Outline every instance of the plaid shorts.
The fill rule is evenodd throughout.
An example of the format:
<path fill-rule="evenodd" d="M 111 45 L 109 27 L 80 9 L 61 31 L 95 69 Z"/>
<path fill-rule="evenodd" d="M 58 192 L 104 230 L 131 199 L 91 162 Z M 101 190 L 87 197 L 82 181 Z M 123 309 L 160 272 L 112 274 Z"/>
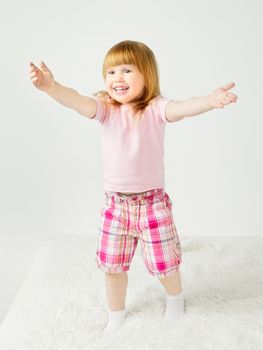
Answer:
<path fill-rule="evenodd" d="M 99 269 L 105 272 L 112 273 L 117 273 L 128 271 L 138 243 L 139 238 L 141 242 L 141 251 L 144 263 L 146 268 L 151 275 L 160 278 L 168 277 L 174 274 L 178 268 L 182 260 L 182 253 L 179 239 L 173 217 L 171 200 L 166 192 L 162 188 L 150 190 L 136 195 L 128 195 L 117 192 L 109 191 L 104 191 L 104 203 L 101 209 L 101 215 L 99 231 L 99 237 L 95 260 Z"/>

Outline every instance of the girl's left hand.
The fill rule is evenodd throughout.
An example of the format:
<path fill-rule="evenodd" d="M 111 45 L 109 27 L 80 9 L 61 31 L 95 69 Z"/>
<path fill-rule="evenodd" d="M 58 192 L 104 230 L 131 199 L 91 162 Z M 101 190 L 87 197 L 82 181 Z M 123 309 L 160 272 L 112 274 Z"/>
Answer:
<path fill-rule="evenodd" d="M 235 84 L 236 83 L 232 82 L 230 83 L 229 83 L 216 89 L 212 94 L 208 96 L 210 104 L 211 104 L 212 108 L 222 108 L 226 105 L 234 102 L 235 103 L 238 97 L 234 94 L 232 92 L 228 92 L 228 90 L 229 90 L 235 86 Z"/>

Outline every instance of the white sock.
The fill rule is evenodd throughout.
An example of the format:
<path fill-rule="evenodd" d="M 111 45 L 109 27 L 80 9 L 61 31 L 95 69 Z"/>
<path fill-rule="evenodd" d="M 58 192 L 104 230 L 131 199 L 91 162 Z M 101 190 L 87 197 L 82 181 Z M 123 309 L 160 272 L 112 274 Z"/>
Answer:
<path fill-rule="evenodd" d="M 164 320 L 169 321 L 178 321 L 184 314 L 184 299 L 183 292 L 180 293 L 176 295 L 170 295 L 166 293 L 166 308 L 164 318 Z"/>
<path fill-rule="evenodd" d="M 115 311 L 108 310 L 108 322 L 105 328 L 104 329 L 105 332 L 110 332 L 118 330 L 123 324 L 127 313 L 127 309 L 125 307 L 123 310 Z"/>

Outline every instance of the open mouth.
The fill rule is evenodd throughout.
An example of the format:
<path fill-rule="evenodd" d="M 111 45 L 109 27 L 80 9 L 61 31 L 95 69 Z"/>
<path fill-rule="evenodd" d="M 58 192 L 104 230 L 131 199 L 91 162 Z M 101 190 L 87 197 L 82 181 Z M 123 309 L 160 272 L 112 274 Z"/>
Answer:
<path fill-rule="evenodd" d="M 129 89 L 128 87 L 116 87 L 113 89 L 117 92 L 120 92 L 125 91 Z"/>

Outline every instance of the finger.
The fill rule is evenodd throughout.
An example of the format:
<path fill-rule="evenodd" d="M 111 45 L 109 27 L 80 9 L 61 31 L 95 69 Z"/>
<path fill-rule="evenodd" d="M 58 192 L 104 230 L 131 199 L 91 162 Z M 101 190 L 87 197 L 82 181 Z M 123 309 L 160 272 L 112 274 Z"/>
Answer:
<path fill-rule="evenodd" d="M 36 65 L 32 64 L 31 66 L 30 64 L 30 71 L 40 71 L 40 70 Z"/>
<path fill-rule="evenodd" d="M 229 104 L 235 102 L 236 102 L 236 98 L 235 97 L 231 97 L 229 93 L 227 96 L 227 97 L 224 98 L 223 103 L 225 104 Z"/>
<path fill-rule="evenodd" d="M 223 101 L 224 105 L 226 105 L 232 103 L 232 99 L 228 98 L 225 98 Z"/>
<path fill-rule="evenodd" d="M 45 63 L 42 61 L 41 60 L 40 67 L 44 70 L 49 70 Z"/>
<path fill-rule="evenodd" d="M 39 86 L 39 82 L 37 78 L 36 78 L 32 80 L 33 85 L 38 88 Z"/>
<path fill-rule="evenodd" d="M 36 67 L 32 67 L 30 70 L 29 74 L 30 72 L 30 74 L 34 74 L 38 75 L 42 73 L 41 69 L 40 69 Z"/>
<path fill-rule="evenodd" d="M 227 97 L 229 98 L 231 102 L 236 102 L 236 101 L 238 97 L 234 94 L 229 92 L 228 94 L 227 92 Z"/>
<path fill-rule="evenodd" d="M 232 98 L 237 99 L 239 97 L 233 93 L 229 93 Z"/>
<path fill-rule="evenodd" d="M 38 83 L 38 79 L 39 78 L 35 77 L 31 79 L 34 84 L 37 84 Z"/>
<path fill-rule="evenodd" d="M 32 72 L 31 71 L 30 76 L 31 79 L 35 77 L 39 77 L 39 76 L 38 72 Z"/>
<path fill-rule="evenodd" d="M 31 68 L 30 70 L 30 74 L 37 73 L 39 72 L 39 70 L 34 68 Z"/>
<path fill-rule="evenodd" d="M 39 69 L 34 63 L 30 62 L 30 68 Z"/>
<path fill-rule="evenodd" d="M 221 85 L 221 90 L 222 88 L 225 92 L 226 91 L 234 87 L 235 85 L 235 83 L 233 82 L 231 82 L 229 83 L 222 86 Z"/>
<path fill-rule="evenodd" d="M 39 71 L 39 68 L 36 66 L 31 62 L 30 65 L 30 72 L 37 71 Z"/>

